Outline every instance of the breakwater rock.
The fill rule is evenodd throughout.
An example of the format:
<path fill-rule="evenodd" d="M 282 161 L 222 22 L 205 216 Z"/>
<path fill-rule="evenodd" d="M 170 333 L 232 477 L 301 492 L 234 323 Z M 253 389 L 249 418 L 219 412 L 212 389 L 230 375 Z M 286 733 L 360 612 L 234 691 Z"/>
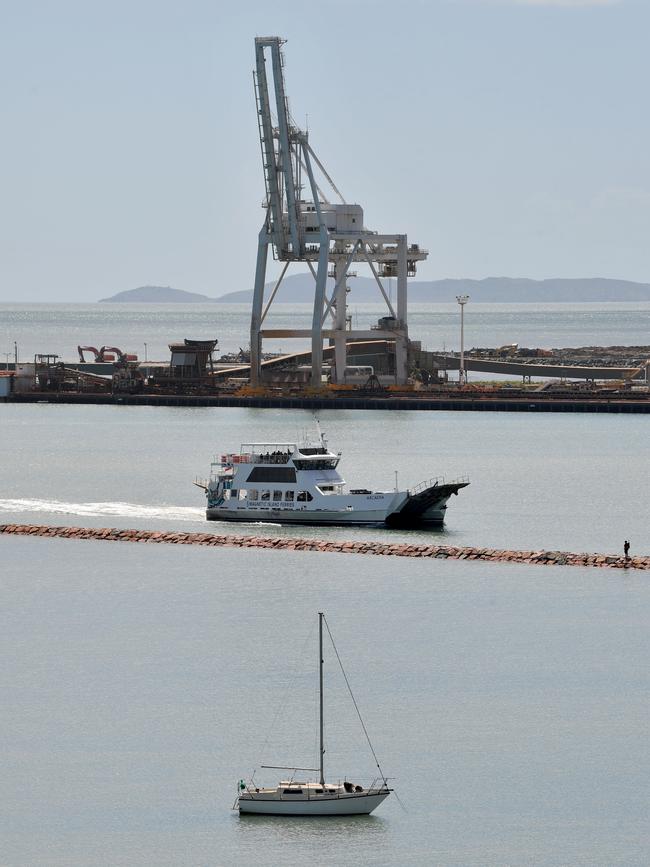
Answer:
<path fill-rule="evenodd" d="M 591 553 L 577 553 L 558 551 L 531 551 L 421 544 L 408 544 L 365 541 L 325 541 L 314 539 L 234 535 L 222 535 L 211 533 L 170 532 L 107 528 L 90 528 L 63 526 L 12 524 L 2 524 L 0 534 L 69 539 L 145 543 L 269 549 L 438 559 L 475 560 L 526 564 L 650 570 L 650 556 L 631 557 L 626 560 L 623 556 Z"/>

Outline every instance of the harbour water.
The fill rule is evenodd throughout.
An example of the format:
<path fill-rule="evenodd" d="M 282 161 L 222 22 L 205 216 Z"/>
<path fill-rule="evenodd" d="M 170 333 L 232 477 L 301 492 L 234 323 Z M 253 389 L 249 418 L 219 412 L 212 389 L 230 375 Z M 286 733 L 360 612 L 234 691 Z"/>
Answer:
<path fill-rule="evenodd" d="M 3 570 L 1 611 L 3 771 L 0 781 L 4 865 L 232 865 L 262 860 L 271 865 L 312 860 L 317 851 L 331 862 L 373 865 L 646 865 L 650 842 L 647 823 L 649 591 L 646 574 L 609 574 L 571 569 L 488 568 L 464 563 L 426 564 L 326 555 L 220 551 L 10 539 L 2 541 Z M 259 762 L 312 764 L 315 757 L 315 665 L 308 631 L 318 609 L 326 610 L 380 759 L 407 811 L 392 797 L 369 819 L 313 820 L 241 819 L 231 811 L 237 780 Z M 326 722 L 327 762 L 333 776 L 367 781 L 375 774 L 360 731 L 342 700 L 343 685 L 330 666 Z M 290 699 L 281 727 L 271 725 L 279 706 Z"/>
<path fill-rule="evenodd" d="M 478 413 L 467 419 L 463 413 L 443 412 L 321 411 L 318 418 L 331 446 L 344 452 L 339 469 L 349 485 L 389 491 L 396 485 L 407 488 L 434 476 L 469 476 L 472 484 L 450 500 L 444 530 L 399 532 L 364 528 L 305 528 L 211 523 L 207 528 L 215 531 L 321 535 L 325 537 L 427 540 L 433 531 L 439 540 L 449 544 L 512 548 L 618 552 L 627 537 L 637 551 L 648 542 L 646 441 L 648 424 L 644 416 Z M 207 476 L 212 456 L 251 440 L 293 441 L 302 431 L 314 432 L 314 416 L 310 411 L 248 409 L 10 404 L 0 406 L 4 440 L 13 459 L 3 465 L 0 519 L 5 522 L 54 523 L 170 529 L 177 525 L 188 532 L 206 529 L 204 493 L 192 484 L 194 478 Z"/>
<path fill-rule="evenodd" d="M 646 573 L 384 558 L 278 551 L 211 549 L 0 537 L 0 730 L 3 734 L 3 769 L 0 779 L 1 863 L 10 867 L 110 865 L 232 865 L 262 860 L 270 866 L 315 859 L 364 865 L 646 865 L 650 859 L 648 823 L 650 592 Z M 343 450 L 342 473 L 352 485 L 387 488 L 416 483 L 432 475 L 470 475 L 471 485 L 449 504 L 448 523 L 439 533 L 205 525 L 203 493 L 190 483 L 206 473 L 211 455 L 251 439 L 290 439 L 313 423 L 311 414 L 299 411 L 0 404 L 4 461 L 0 473 L 0 521 L 63 524 L 406 540 L 427 538 L 468 545 L 620 552 L 626 538 L 636 553 L 649 550 L 646 416 L 324 412 L 319 418 L 331 445 Z M 309 820 L 241 819 L 231 809 L 238 780 L 259 763 L 316 765 L 316 666 L 312 632 L 317 610 L 326 611 L 379 757 L 406 810 L 393 796 L 369 819 Z M 132 350 L 129 334 L 165 351 L 168 339 L 228 333 L 216 304 L 213 321 L 193 309 L 147 311 L 131 333 L 134 313 L 104 308 L 91 333 L 86 308 L 66 313 L 56 327 L 34 320 L 34 306 L 22 308 L 24 350 L 69 352 L 79 343 L 113 343 Z M 549 340 L 536 339 L 528 314 L 491 311 L 493 331 L 472 342 L 565 345 L 647 343 L 648 308 L 587 312 L 582 304 L 578 313 L 545 311 Z M 326 762 L 331 773 L 368 783 L 376 771 L 333 665 L 327 669 Z M 437 314 L 428 318 L 426 344 L 442 346 Z M 229 347 L 236 349 L 246 319 L 238 312 Z M 5 342 L 17 332 L 15 319 L 2 332 Z M 449 342 L 457 323 L 450 305 Z"/>

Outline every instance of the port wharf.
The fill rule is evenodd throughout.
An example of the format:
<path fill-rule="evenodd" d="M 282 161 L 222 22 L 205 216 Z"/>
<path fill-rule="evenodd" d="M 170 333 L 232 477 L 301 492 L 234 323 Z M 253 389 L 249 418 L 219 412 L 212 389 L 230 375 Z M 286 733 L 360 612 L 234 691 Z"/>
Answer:
<path fill-rule="evenodd" d="M 186 341 L 182 344 L 170 344 L 171 362 L 139 362 L 114 347 L 118 361 L 90 363 L 80 360 L 88 347 L 79 347 L 80 362 L 60 362 L 57 355 L 35 355 L 33 364 L 13 365 L 0 373 L 0 401 L 13 402 L 198 407 L 243 407 L 320 410 L 327 409 L 449 411 L 642 413 L 650 413 L 649 360 L 650 347 L 613 347 L 547 351 L 541 360 L 536 355 L 507 360 L 492 357 L 501 350 L 473 350 L 479 357 L 466 357 L 466 370 L 505 377 L 522 376 L 521 386 L 510 381 L 457 383 L 447 381 L 446 371 L 460 366 L 459 357 L 440 356 L 420 350 L 414 362 L 419 375 L 411 385 L 387 384 L 386 373 L 390 368 L 390 340 L 359 341 L 351 345 L 361 366 L 350 369 L 359 372 L 356 381 L 310 386 L 301 374 L 310 369 L 310 351 L 268 357 L 262 363 L 266 379 L 254 387 L 249 382 L 250 364 L 211 358 L 216 341 Z M 532 376 L 544 379 L 542 383 L 532 383 Z"/>
<path fill-rule="evenodd" d="M 366 541 L 328 541 L 304 538 L 271 537 L 180 532 L 168 532 L 110 528 L 89 528 L 68 526 L 10 524 L 1 524 L 0 535 L 113 542 L 188 545 L 208 547 L 227 547 L 349 554 L 356 554 L 405 558 L 465 560 L 549 566 L 571 566 L 650 571 L 650 556 L 625 557 L 618 555 L 539 550 L 535 551 L 495 549 L 480 547 L 391 543 Z"/>
<path fill-rule="evenodd" d="M 84 404 L 177 407 L 235 407 L 280 409 L 337 410 L 456 411 L 607 413 L 650 413 L 650 395 L 646 393 L 614 394 L 571 392 L 559 394 L 532 391 L 524 395 L 516 388 L 511 395 L 508 389 L 476 389 L 472 388 L 431 392 L 418 391 L 400 394 L 392 391 L 379 394 L 365 393 L 361 390 L 340 393 L 290 395 L 256 394 L 127 394 L 60 392 L 42 392 L 12 393 L 0 399 L 12 403 Z"/>

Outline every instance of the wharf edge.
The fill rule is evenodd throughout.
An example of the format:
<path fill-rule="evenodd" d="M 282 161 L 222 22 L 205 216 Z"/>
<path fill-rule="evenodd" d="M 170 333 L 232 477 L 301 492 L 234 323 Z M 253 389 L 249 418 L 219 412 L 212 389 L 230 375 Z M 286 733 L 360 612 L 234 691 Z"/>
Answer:
<path fill-rule="evenodd" d="M 460 396 L 426 397 L 341 397 L 319 397 L 315 396 L 293 397 L 276 397 L 217 395 L 145 395 L 70 393 L 54 393 L 43 392 L 15 394 L 0 399 L 2 403 L 34 403 L 179 407 L 228 407 L 328 410 L 463 411 L 621 413 L 627 414 L 650 413 L 650 399 L 552 398 L 539 396 L 523 398 Z"/>
<path fill-rule="evenodd" d="M 626 558 L 619 555 L 538 550 L 533 551 L 418 544 L 398 544 L 364 541 L 324 541 L 313 539 L 227 535 L 207 533 L 171 532 L 110 528 L 88 528 L 68 526 L 14 524 L 0 524 L 0 535 L 10 535 L 85 540 L 248 548 L 257 548 L 328 553 L 359 554 L 434 559 L 475 560 L 553 566 L 575 566 L 650 571 L 650 555 Z"/>

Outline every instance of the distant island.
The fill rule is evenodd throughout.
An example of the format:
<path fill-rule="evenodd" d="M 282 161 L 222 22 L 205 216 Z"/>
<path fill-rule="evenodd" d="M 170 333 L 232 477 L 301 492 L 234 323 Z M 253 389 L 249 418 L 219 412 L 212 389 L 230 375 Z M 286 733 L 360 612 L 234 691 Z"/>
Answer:
<path fill-rule="evenodd" d="M 99 303 L 200 303 L 209 302 L 214 300 L 205 295 L 167 287 L 149 285 L 119 292 L 111 297 L 100 299 Z"/>
<path fill-rule="evenodd" d="M 409 283 L 409 302 L 414 303 L 447 303 L 455 301 L 456 294 L 468 294 L 475 303 L 564 303 L 629 302 L 650 301 L 650 283 L 600 278 L 567 279 L 557 278 L 538 281 L 524 278 L 491 277 L 480 280 L 464 279 L 446 279 L 434 281 L 413 281 Z M 145 286 L 120 292 L 108 298 L 101 299 L 101 303 L 235 303 L 252 304 L 253 290 L 231 292 L 217 297 L 160 286 Z M 313 297 L 314 282 L 310 273 L 300 272 L 286 277 L 279 288 L 275 303 L 310 303 Z M 376 283 L 371 277 L 360 277 L 349 280 L 349 304 L 371 303 L 383 301 Z M 388 292 L 396 298 L 396 280 L 383 282 Z M 267 296 L 275 284 L 269 282 L 266 286 Z M 330 279 L 327 286 L 331 293 L 334 281 Z"/>

